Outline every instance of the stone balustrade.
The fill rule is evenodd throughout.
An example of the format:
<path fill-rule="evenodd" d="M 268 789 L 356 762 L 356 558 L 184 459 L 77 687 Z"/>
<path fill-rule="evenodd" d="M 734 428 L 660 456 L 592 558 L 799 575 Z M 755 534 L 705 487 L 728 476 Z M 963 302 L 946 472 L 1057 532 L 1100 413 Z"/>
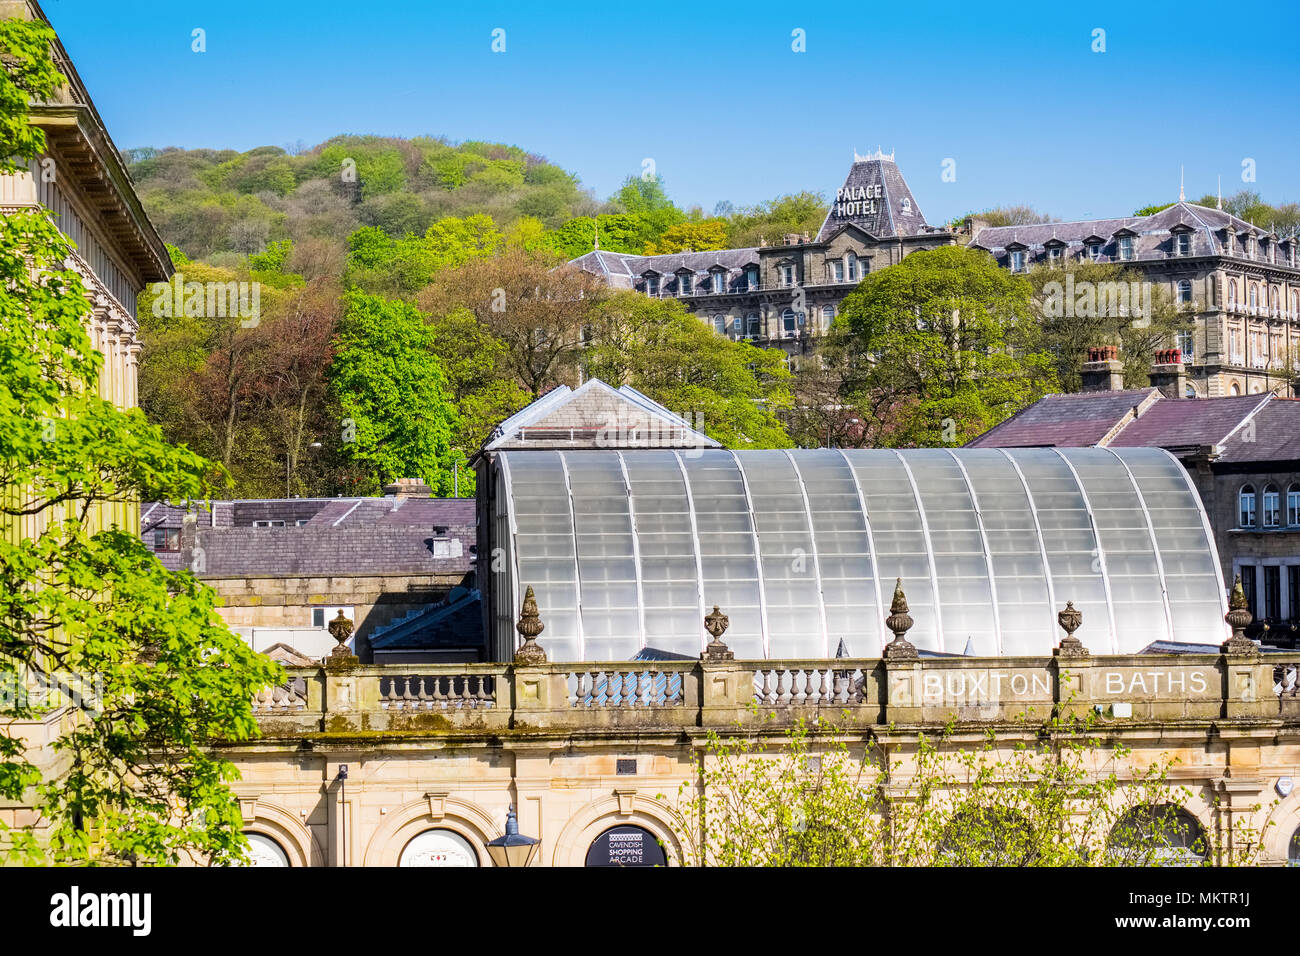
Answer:
<path fill-rule="evenodd" d="M 459 731 L 639 729 L 649 731 L 694 727 L 721 729 L 821 715 L 845 727 L 931 725 L 949 722 L 998 723 L 1047 718 L 1054 713 L 1096 713 L 1102 720 L 1123 723 L 1300 717 L 1299 654 L 1159 654 L 1096 656 L 1079 656 L 760 661 L 713 660 L 643 663 L 442 664 L 288 667 L 289 685 L 260 695 L 253 707 L 265 737 L 371 732 L 412 733 Z"/>

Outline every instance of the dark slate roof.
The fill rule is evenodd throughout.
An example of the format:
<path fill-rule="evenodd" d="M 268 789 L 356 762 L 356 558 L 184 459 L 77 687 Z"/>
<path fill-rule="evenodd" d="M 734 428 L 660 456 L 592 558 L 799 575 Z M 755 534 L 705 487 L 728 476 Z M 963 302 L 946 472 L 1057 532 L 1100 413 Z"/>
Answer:
<path fill-rule="evenodd" d="M 475 502 L 471 499 L 382 498 L 322 500 L 328 502 L 306 526 L 271 528 L 198 526 L 196 548 L 203 548 L 203 577 L 368 575 L 399 574 L 462 576 L 472 567 L 472 549 L 476 542 Z"/>
<path fill-rule="evenodd" d="M 1269 397 L 1256 394 L 1247 396 L 1169 400 L 1165 399 L 1155 403 L 1134 421 L 1124 427 L 1108 444 L 1115 446 L 1149 446 L 1176 448 L 1219 444 Z"/>
<path fill-rule="evenodd" d="M 843 185 L 832 200 L 831 208 L 816 238 L 823 243 L 849 223 L 877 238 L 915 235 L 929 231 L 929 226 L 893 157 L 878 152 L 866 158 L 856 156 Z M 864 194 L 873 196 L 877 185 L 881 186 L 881 195 L 866 212 L 858 211 L 856 196 Z M 844 212 L 846 202 L 853 211 Z"/>
<path fill-rule="evenodd" d="M 1269 461 L 1300 461 L 1300 400 L 1272 396 L 1258 408 L 1249 423 L 1253 428 L 1239 428 L 1222 443 L 1222 453 L 1219 460 L 1226 462 Z"/>
<path fill-rule="evenodd" d="M 1160 447 L 1174 452 L 1206 446 L 1218 446 L 1217 462 L 1300 461 L 1300 400 L 1280 398 L 1271 393 L 1200 399 L 1169 399 L 1154 389 L 1092 392 L 1047 396 L 970 442 L 967 447 L 1084 446 L 1102 444 L 1111 447 Z"/>
<path fill-rule="evenodd" d="M 1232 227 L 1241 237 L 1249 233 L 1258 239 L 1272 236 L 1268 231 L 1220 210 L 1185 202 L 1178 203 L 1146 217 L 1129 217 L 982 228 L 972 237 L 972 244 L 987 250 L 1002 260 L 1009 245 L 1017 243 L 1028 248 L 1031 262 L 1041 258 L 1046 243 L 1054 239 L 1064 241 L 1066 257 L 1084 254 L 1084 239 L 1095 236 L 1104 240 L 1103 257 L 1113 258 L 1118 254 L 1113 237 L 1123 229 L 1135 233 L 1134 261 L 1170 258 L 1174 251 L 1172 230 L 1181 226 L 1191 230 L 1190 256 L 1225 254 L 1225 229 Z M 1280 258 L 1276 265 L 1284 265 Z"/>
<path fill-rule="evenodd" d="M 397 620 L 376 630 L 369 638 L 372 651 L 421 650 L 438 648 L 479 646 L 483 643 L 481 594 L 477 589 L 457 587 L 453 589 L 443 601 L 411 612 Z"/>
<path fill-rule="evenodd" d="M 1094 445 L 1101 441 L 1127 416 L 1135 415 L 1137 409 L 1148 407 L 1161 396 L 1156 388 L 1048 395 L 1037 402 L 968 443 L 968 447 L 1025 447 L 1048 446 L 1075 447 Z"/>
<path fill-rule="evenodd" d="M 653 272 L 670 279 L 682 268 L 699 277 L 707 277 L 711 270 L 720 267 L 728 271 L 730 291 L 737 291 L 745 286 L 744 267 L 759 263 L 759 247 L 742 248 L 652 255 L 639 255 L 597 250 L 571 260 L 569 264 L 577 266 L 588 272 L 601 276 L 608 285 L 615 288 L 633 288 L 647 272 Z"/>

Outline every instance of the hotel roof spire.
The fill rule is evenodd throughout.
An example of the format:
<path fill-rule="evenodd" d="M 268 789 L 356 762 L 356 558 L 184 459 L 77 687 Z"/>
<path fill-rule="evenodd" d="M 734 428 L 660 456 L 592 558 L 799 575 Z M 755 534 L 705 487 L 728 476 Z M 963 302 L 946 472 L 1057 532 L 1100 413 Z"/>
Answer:
<path fill-rule="evenodd" d="M 1179 202 L 1185 202 L 1184 179 L 1184 167 L 1180 164 L 1180 179 Z"/>

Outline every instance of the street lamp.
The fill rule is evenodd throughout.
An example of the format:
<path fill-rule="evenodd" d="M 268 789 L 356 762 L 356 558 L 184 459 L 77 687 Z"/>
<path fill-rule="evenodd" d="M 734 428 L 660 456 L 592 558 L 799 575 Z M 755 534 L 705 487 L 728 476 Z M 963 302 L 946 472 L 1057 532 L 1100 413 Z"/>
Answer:
<path fill-rule="evenodd" d="M 507 814 L 505 834 L 489 842 L 486 847 L 496 867 L 526 867 L 530 865 L 538 849 L 539 839 L 520 835 L 515 810 L 511 805 Z"/>

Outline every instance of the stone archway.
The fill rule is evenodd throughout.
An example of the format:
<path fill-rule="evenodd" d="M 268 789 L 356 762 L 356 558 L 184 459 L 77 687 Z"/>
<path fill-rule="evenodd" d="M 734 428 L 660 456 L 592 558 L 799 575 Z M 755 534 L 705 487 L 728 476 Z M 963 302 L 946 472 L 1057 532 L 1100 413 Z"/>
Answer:
<path fill-rule="evenodd" d="M 663 845 L 668 867 L 683 865 L 683 824 L 670 809 L 651 799 L 630 794 L 618 794 L 596 799 L 572 816 L 560 833 L 549 853 L 549 865 L 580 867 L 585 865 L 589 849 L 601 835 L 616 827 L 631 825 L 647 831 Z"/>
<path fill-rule="evenodd" d="M 428 830 L 446 830 L 461 837 L 473 850 L 481 866 L 491 865 L 485 846 L 503 829 L 504 815 L 501 822 L 495 823 L 492 817 L 481 808 L 467 801 L 440 795 L 429 795 L 422 799 L 406 804 L 387 814 L 383 822 L 375 831 L 366 847 L 363 859 L 363 866 L 398 866 L 403 851 L 413 838 Z"/>
<path fill-rule="evenodd" d="M 299 819 L 284 809 L 258 799 L 253 805 L 251 816 L 246 814 L 243 828 L 246 833 L 259 835 L 273 841 L 284 853 L 290 867 L 323 866 L 325 858 L 323 850 L 310 829 Z"/>

